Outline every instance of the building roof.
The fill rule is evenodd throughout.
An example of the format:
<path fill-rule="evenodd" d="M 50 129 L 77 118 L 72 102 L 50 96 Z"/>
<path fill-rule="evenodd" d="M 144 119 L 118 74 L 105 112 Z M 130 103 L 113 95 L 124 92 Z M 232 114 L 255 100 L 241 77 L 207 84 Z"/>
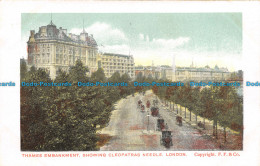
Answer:
<path fill-rule="evenodd" d="M 193 72 L 191 71 L 196 72 L 229 72 L 227 68 L 217 68 L 219 67 L 215 68 L 217 67 L 213 68 L 209 68 L 209 66 L 207 66 L 203 68 L 202 67 L 196 68 L 198 67 L 176 67 L 176 70 L 179 71 L 189 71 Z"/>
<path fill-rule="evenodd" d="M 39 27 L 39 31 L 34 35 L 34 38 L 36 41 L 41 39 L 50 40 L 59 40 L 63 41 L 72 42 L 78 44 L 82 44 L 88 46 L 97 47 L 97 43 L 93 37 L 93 35 L 87 35 L 89 34 L 85 32 L 85 29 L 80 35 L 76 35 L 71 33 L 67 34 L 67 29 L 62 29 L 62 27 L 61 27 L 58 29 L 55 24 L 51 21 L 47 26 L 43 26 Z M 28 42 L 30 42 L 29 40 Z"/>
<path fill-rule="evenodd" d="M 132 57 L 132 55 L 116 54 L 117 53 L 103 53 L 103 55 L 108 56 L 112 56 L 125 57 Z"/>

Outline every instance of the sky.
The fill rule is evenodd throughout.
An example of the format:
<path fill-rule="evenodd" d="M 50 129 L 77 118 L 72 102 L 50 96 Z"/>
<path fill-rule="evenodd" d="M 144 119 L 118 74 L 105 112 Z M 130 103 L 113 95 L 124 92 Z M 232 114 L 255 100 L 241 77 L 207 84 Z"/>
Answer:
<path fill-rule="evenodd" d="M 81 13 L 74 14 L 62 13 L 23 13 L 21 17 L 22 19 L 21 39 L 25 49 L 21 56 L 26 58 L 26 43 L 29 38 L 30 30 L 34 30 L 38 32 L 40 26 L 44 26 L 50 23 L 52 14 L 52 21 L 58 28 L 61 27 L 76 35 L 83 31 L 83 26 L 89 34 L 93 34 L 96 41 L 99 46 L 99 51 L 104 52 L 124 54 L 130 54 L 134 56 L 136 66 L 141 65 L 150 65 L 154 62 L 154 65 L 172 65 L 175 56 L 175 66 L 190 66 L 192 62 L 196 67 L 203 67 L 207 65 L 211 67 L 217 65 L 220 67 L 226 67 L 231 71 L 242 69 L 242 13 Z"/>

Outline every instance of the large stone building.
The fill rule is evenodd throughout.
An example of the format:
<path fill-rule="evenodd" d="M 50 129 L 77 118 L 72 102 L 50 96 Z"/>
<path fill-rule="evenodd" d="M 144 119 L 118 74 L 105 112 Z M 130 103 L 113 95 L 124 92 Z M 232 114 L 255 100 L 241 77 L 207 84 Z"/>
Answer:
<path fill-rule="evenodd" d="M 36 34 L 34 30 L 31 30 L 29 40 L 27 43 L 28 47 L 28 57 L 27 61 L 29 66 L 34 66 L 37 68 L 43 68 L 49 73 L 51 78 L 55 78 L 59 69 L 66 71 L 68 71 L 70 66 L 73 66 L 78 59 L 82 61 L 84 65 L 88 66 L 91 73 L 97 70 L 97 61 L 98 47 L 93 35 L 89 35 L 83 28 L 83 31 L 78 35 L 67 33 L 67 30 L 60 27 L 59 29 L 54 25 L 52 21 L 46 26 L 41 26 Z"/>
<path fill-rule="evenodd" d="M 119 72 L 121 76 L 122 75 L 126 73 L 133 79 L 135 75 L 134 70 L 134 59 L 132 55 L 115 54 L 111 53 L 103 53 L 100 58 L 101 60 L 99 66 L 103 68 L 104 69 L 105 75 L 107 78 L 112 76 L 115 72 Z"/>

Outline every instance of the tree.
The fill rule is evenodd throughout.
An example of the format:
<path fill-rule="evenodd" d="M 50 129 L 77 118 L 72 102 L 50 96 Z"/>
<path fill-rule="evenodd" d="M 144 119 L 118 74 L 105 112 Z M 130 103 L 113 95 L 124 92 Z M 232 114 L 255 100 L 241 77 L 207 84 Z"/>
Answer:
<path fill-rule="evenodd" d="M 83 65 L 84 64 L 80 61 L 82 60 L 77 60 L 75 64 L 75 66 L 72 66 L 69 71 L 69 81 L 73 83 L 82 82 L 86 82 L 87 80 L 86 73 L 89 71 L 87 67 Z"/>
<path fill-rule="evenodd" d="M 203 118 L 204 116 L 204 127 L 205 125 L 205 118 L 209 119 L 213 119 L 213 115 L 214 116 L 212 111 L 213 109 L 213 103 L 214 101 L 212 97 L 211 91 L 210 89 L 206 87 L 207 88 L 203 88 L 201 92 L 201 114 Z"/>
<path fill-rule="evenodd" d="M 197 117 L 199 114 L 200 116 L 202 111 L 201 108 L 201 100 L 200 87 L 197 87 L 192 89 L 193 107 L 192 107 L 194 114 L 195 112 L 196 120 L 196 125 L 197 123 Z"/>
<path fill-rule="evenodd" d="M 118 72 L 117 72 L 113 73 L 113 74 L 109 79 L 108 78 L 109 82 L 114 82 L 114 83 L 118 82 L 122 82 L 121 81 L 120 73 Z"/>
<path fill-rule="evenodd" d="M 228 86 L 224 87 L 220 87 L 218 96 L 219 98 L 221 107 L 220 108 L 219 123 L 223 126 L 224 130 L 224 140 L 226 143 L 226 127 L 228 127 L 232 128 L 232 127 L 232 125 L 237 124 L 237 126 L 242 126 L 242 120 L 243 122 L 242 113 L 242 109 L 239 109 L 242 104 L 241 103 L 239 99 L 239 97 L 235 88 L 233 87 Z M 238 127 L 237 129 L 233 128 L 234 129 L 240 132 L 242 127 Z"/>
<path fill-rule="evenodd" d="M 140 82 L 144 82 L 146 78 L 145 75 L 144 77 L 142 72 L 139 72 L 136 77 L 136 81 L 142 83 Z"/>
<path fill-rule="evenodd" d="M 130 83 L 131 79 L 129 75 L 126 73 L 121 76 L 121 81 L 128 83 Z"/>
<path fill-rule="evenodd" d="M 58 72 L 58 73 L 55 79 L 55 82 L 60 83 L 68 82 L 69 80 L 69 76 L 66 72 L 59 69 Z"/>
<path fill-rule="evenodd" d="M 27 75 L 28 71 L 27 73 L 27 68 L 26 61 L 23 59 L 21 59 L 20 62 L 20 80 L 22 81 L 26 80 Z"/>
<path fill-rule="evenodd" d="M 184 93 L 183 100 L 183 105 L 185 108 L 185 119 L 186 117 L 186 109 L 190 103 L 189 102 L 188 98 L 190 94 L 192 89 L 191 88 L 190 86 L 184 86 L 183 89 L 183 95 Z M 190 122 L 191 120 L 191 110 L 190 112 Z"/>
<path fill-rule="evenodd" d="M 47 111 L 48 115 L 46 119 L 47 125 L 45 126 L 47 131 L 44 135 L 44 140 L 45 140 L 43 145 L 38 146 L 39 150 L 45 150 L 68 151 L 75 150 L 79 151 L 92 150 L 96 150 L 96 143 L 97 139 L 96 134 L 96 130 L 91 114 L 93 113 L 86 99 L 88 98 L 85 92 L 85 87 L 70 86 L 72 87 L 67 87 L 67 91 L 61 91 L 60 89 L 56 89 L 56 95 L 53 99 L 53 102 L 51 106 Z"/>
<path fill-rule="evenodd" d="M 45 110 L 48 110 L 50 105 L 51 105 L 52 99 L 51 87 L 44 87 L 40 86 L 28 87 L 22 87 L 22 85 L 20 90 L 21 108 L 21 150 L 36 150 L 36 146 L 43 144 L 44 140 L 44 136 L 46 124 L 45 120 L 47 115 Z M 40 69 L 36 70 L 36 67 L 32 67 L 28 74 L 27 82 L 35 82 L 33 83 L 45 82 L 47 83 L 51 81 L 48 74 L 44 70 Z"/>
<path fill-rule="evenodd" d="M 92 73 L 91 77 L 92 81 L 97 82 L 97 81 L 100 82 L 104 82 L 106 79 L 104 72 L 105 71 L 101 68 L 99 68 L 96 72 Z"/>

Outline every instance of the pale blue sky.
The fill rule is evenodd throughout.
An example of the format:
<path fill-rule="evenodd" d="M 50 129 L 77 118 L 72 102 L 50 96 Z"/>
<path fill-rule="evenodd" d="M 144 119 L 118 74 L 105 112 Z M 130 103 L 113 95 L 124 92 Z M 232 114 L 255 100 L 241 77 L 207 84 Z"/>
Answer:
<path fill-rule="evenodd" d="M 136 64 L 151 64 L 152 60 L 157 65 L 167 64 L 171 66 L 172 60 L 172 55 L 176 55 L 176 66 L 185 66 L 190 65 L 192 57 L 197 66 L 201 66 L 208 65 L 212 66 L 216 64 L 223 67 L 227 67 L 231 70 L 235 70 L 240 68 L 239 64 L 242 56 L 242 13 L 125 13 L 121 14 L 115 13 L 110 14 L 104 13 L 69 14 L 53 13 L 52 16 L 54 24 L 58 27 L 68 28 L 68 32 L 72 32 L 78 34 L 82 31 L 84 19 L 84 26 L 88 33 L 93 34 L 98 44 L 103 46 L 99 49 L 104 52 L 112 52 L 126 54 L 130 53 L 134 55 Z M 29 35 L 29 31 L 33 29 L 38 31 L 39 27 L 45 25 L 49 24 L 52 15 L 48 13 L 40 14 L 31 14 L 22 14 L 22 39 L 27 40 Z M 229 62 L 231 58 L 235 61 L 233 63 Z"/>

